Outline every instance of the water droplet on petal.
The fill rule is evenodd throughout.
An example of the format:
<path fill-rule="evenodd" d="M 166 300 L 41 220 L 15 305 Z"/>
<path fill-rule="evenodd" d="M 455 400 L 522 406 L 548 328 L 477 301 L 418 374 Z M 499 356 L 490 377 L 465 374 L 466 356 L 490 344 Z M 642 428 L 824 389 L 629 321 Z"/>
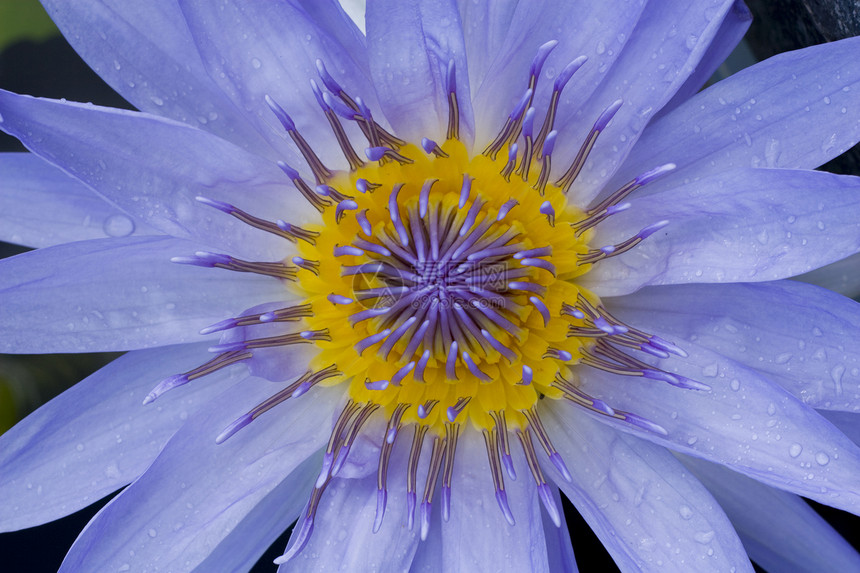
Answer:
<path fill-rule="evenodd" d="M 803 449 L 801 445 L 797 443 L 793 443 L 790 447 L 789 449 L 789 453 L 792 458 L 797 458 L 801 453 Z"/>
<path fill-rule="evenodd" d="M 103 231 L 110 237 L 125 237 L 131 235 L 135 229 L 134 221 L 126 215 L 122 214 L 115 214 L 106 218 L 103 224 Z"/>
<path fill-rule="evenodd" d="M 715 531 L 708 531 L 706 532 L 698 532 L 694 533 L 694 539 L 698 542 L 704 544 L 708 543 L 714 539 L 715 535 Z"/>

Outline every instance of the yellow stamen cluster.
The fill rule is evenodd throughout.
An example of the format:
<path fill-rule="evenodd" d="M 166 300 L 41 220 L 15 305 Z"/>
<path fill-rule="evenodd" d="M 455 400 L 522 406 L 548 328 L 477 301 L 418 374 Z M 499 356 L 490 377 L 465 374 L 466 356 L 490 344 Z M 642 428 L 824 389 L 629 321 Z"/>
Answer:
<path fill-rule="evenodd" d="M 564 301 L 575 301 L 581 295 L 596 304 L 599 300 L 573 282 L 591 267 L 578 261 L 587 251 L 591 230 L 578 234 L 571 225 L 585 216 L 576 207 L 569 205 L 563 192 L 549 184 L 542 196 L 535 188 L 537 173 L 525 182 L 519 175 L 502 176 L 505 161 L 480 155 L 471 158 L 463 143 L 451 139 L 442 146 L 442 154 L 428 155 L 411 145 L 398 150 L 413 163 L 388 160 L 336 175 L 328 184 L 358 205 L 338 217 L 333 207 L 324 211 L 322 224 L 309 228 L 320 233 L 314 243 L 300 243 L 299 254 L 304 260 L 320 262 L 313 272 L 300 272 L 294 287 L 313 308 L 313 315 L 305 320 L 309 331 L 328 329 L 331 339 L 314 342 L 320 350 L 310 368 L 318 370 L 335 363 L 343 375 L 325 381 L 326 386 L 349 381 L 349 393 L 354 402 L 379 404 L 390 415 L 398 404 L 409 404 L 401 420 L 406 424 L 414 422 L 431 427 L 439 435 L 443 435 L 448 408 L 468 402 L 455 420 L 462 424 L 467 418 L 480 430 L 494 427 L 493 412 L 505 412 L 509 428 L 525 428 L 528 420 L 519 412 L 533 408 L 540 396 L 561 397 L 560 391 L 550 386 L 560 369 L 577 362 L 588 339 L 567 336 L 568 326 L 581 322 L 560 312 Z M 435 340 L 420 381 L 411 373 L 382 389 L 368 389 L 366 382 L 390 380 L 410 361 L 418 361 L 425 349 L 423 342 L 412 356 L 403 356 L 420 323 L 415 323 L 388 353 L 380 350 L 381 342 L 359 351 L 355 344 L 383 330 L 381 316 L 355 322 L 350 320 L 356 313 L 392 303 L 381 299 L 360 300 L 357 290 L 386 287 L 386 281 L 378 276 L 344 273 L 344 267 L 386 261 L 386 257 L 376 253 L 334 255 L 335 248 L 376 237 L 399 237 L 389 210 L 391 191 L 401 184 L 396 203 L 404 225 L 409 228 L 408 210 L 416 211 L 425 182 L 434 180 L 426 203 L 451 222 L 446 232 L 457 232 L 464 225 L 470 205 L 477 197 L 484 203 L 471 228 L 486 217 L 496 221 L 486 233 L 499 235 L 512 230 L 525 250 L 549 246 L 552 253 L 543 257 L 555 270 L 521 264 L 521 259 L 506 258 L 505 267 L 529 270 L 525 280 L 546 290 L 539 297 L 549 312 L 549 321 L 528 301 L 535 293 L 503 288 L 501 294 L 510 304 L 510 310 L 495 309 L 518 328 L 506 329 L 485 319 L 482 327 L 511 352 L 506 358 L 485 340 L 469 336 L 469 356 L 490 381 L 480 379 L 459 359 L 454 380 L 446 376 L 446 351 L 441 329 L 432 335 Z M 459 209 L 464 174 L 473 179 L 468 204 Z M 359 178 L 379 185 L 366 193 L 355 191 Z M 356 217 L 361 212 L 373 230 L 369 237 Z M 352 303 L 333 303 L 329 295 L 345 296 Z M 554 212 L 553 222 L 541 209 L 549 202 Z M 510 211 L 499 221 L 495 220 L 507 202 Z M 524 366 L 532 373 L 532 381 L 524 381 Z M 547 355 L 550 348 L 561 352 L 562 358 Z"/>

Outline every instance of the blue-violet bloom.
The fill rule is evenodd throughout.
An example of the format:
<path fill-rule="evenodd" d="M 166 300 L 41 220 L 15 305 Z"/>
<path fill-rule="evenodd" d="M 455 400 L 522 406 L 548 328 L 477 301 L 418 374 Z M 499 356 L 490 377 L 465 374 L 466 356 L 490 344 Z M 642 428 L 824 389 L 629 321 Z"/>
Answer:
<path fill-rule="evenodd" d="M 364 32 L 334 0 L 249 1 L 229 0 L 43 0 L 44 5 L 74 47 L 139 113 L 0 92 L 0 126 L 33 152 L 0 155 L 0 238 L 38 249 L 0 262 L 0 351 L 10 353 L 129 351 L 37 411 L 0 438 L 0 525 L 7 532 L 57 519 L 125 486 L 80 533 L 61 571 L 246 571 L 279 534 L 297 520 L 280 571 L 572 571 L 576 566 L 559 493 L 582 514 L 622 571 L 752 571 L 750 557 L 769 570 L 860 570 L 860 556 L 798 496 L 858 514 L 860 506 L 860 425 L 860 305 L 817 285 L 787 280 L 860 252 L 860 180 L 813 170 L 860 140 L 860 40 L 853 38 L 778 56 L 698 91 L 747 29 L 750 13 L 737 0 L 368 0 Z"/>

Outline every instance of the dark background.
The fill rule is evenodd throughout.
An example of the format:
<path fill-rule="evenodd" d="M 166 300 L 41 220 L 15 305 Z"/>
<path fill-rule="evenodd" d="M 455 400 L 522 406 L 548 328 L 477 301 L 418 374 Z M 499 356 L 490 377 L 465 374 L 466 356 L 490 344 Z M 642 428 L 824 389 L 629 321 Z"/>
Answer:
<path fill-rule="evenodd" d="M 724 75 L 780 52 L 860 34 L 860 1 L 798 0 L 750 0 L 748 4 L 756 17 L 744 47 L 719 72 Z M 90 70 L 61 37 L 55 36 L 42 41 L 25 40 L 8 45 L 0 53 L 0 87 L 14 92 L 77 101 L 90 101 L 101 105 L 130 108 L 128 104 L 108 87 Z M 12 418 L 19 418 L 111 359 L 114 355 L 22 356 L 0 356 L 0 433 L 7 427 Z M 0 571 L 40 573 L 57 570 L 67 549 L 89 520 L 107 500 L 103 501 L 68 517 L 36 528 L 0 535 Z M 581 570 L 617 571 L 615 565 L 585 522 L 565 500 L 565 512 L 573 540 L 577 559 Z M 813 503 L 814 507 L 856 546 L 860 548 L 860 519 L 849 514 Z M 856 148 L 825 166 L 826 170 L 841 173 L 860 174 L 860 152 Z M 285 533 L 261 559 L 253 571 L 272 573 L 276 569 L 271 561 L 283 552 L 289 535 Z M 24 150 L 15 139 L 0 133 L 0 151 Z M 0 243 L 0 258 L 21 252 L 26 249 Z M 19 0 L 0 0 L 0 18 L 8 4 Z"/>

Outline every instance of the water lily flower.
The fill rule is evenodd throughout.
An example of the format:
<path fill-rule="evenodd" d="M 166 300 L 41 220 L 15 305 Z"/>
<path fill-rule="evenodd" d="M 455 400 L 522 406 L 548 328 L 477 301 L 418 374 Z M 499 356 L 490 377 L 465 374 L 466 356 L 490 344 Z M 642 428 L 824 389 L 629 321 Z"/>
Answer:
<path fill-rule="evenodd" d="M 10 353 L 129 351 L 37 411 L 0 439 L 0 528 L 12 531 L 59 518 L 123 487 L 82 532 L 64 560 L 62 571 L 246 571 L 289 524 L 297 522 L 279 571 L 569 571 L 577 568 L 559 497 L 570 500 L 623 571 L 752 571 L 750 557 L 771 570 L 859 570 L 859 555 L 798 496 L 860 514 L 860 450 L 855 443 L 860 405 L 860 305 L 819 286 L 787 280 L 860 252 L 860 179 L 812 170 L 860 140 L 860 40 L 855 38 L 777 56 L 696 93 L 746 30 L 750 17 L 741 1 L 368 1 L 364 33 L 334 0 L 269 2 L 44 0 L 45 6 L 74 47 L 139 113 L 0 92 L 0 128 L 20 139 L 33 153 L 0 155 L 3 239 L 39 249 L 0 262 L 0 351 Z"/>

